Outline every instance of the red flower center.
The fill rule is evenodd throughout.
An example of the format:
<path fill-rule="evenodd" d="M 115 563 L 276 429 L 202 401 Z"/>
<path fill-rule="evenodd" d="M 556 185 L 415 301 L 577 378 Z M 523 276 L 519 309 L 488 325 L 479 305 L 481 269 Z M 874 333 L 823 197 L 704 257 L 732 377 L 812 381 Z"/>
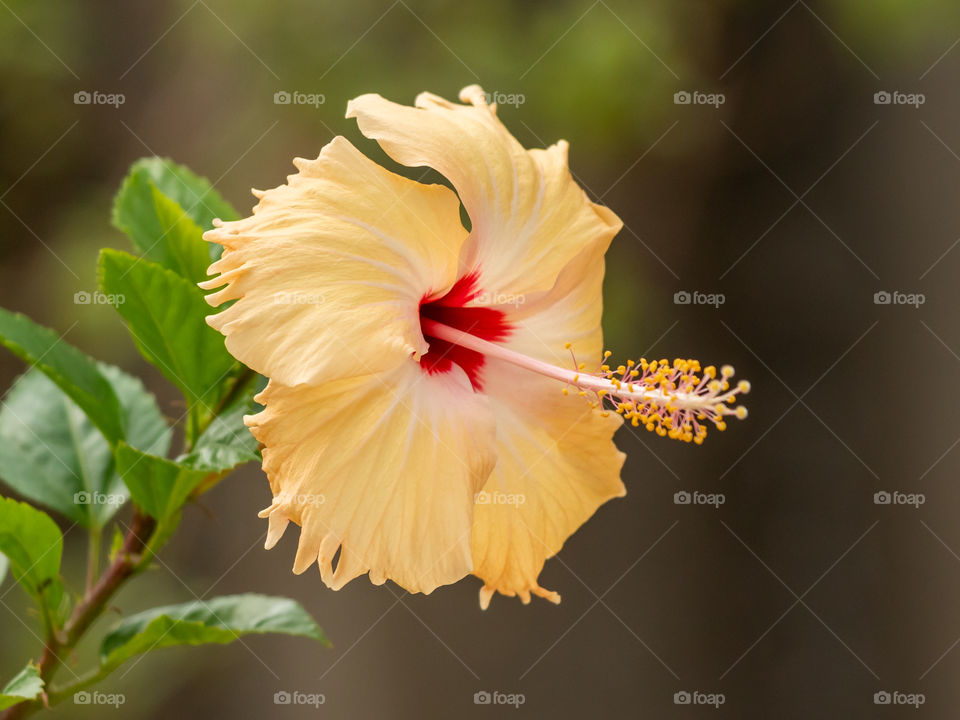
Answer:
<path fill-rule="evenodd" d="M 484 307 L 463 307 L 470 301 L 478 297 L 481 293 L 477 286 L 480 274 L 475 271 L 458 279 L 448 292 L 443 296 L 433 299 L 427 294 L 421 301 L 419 310 L 421 319 L 426 318 L 491 342 L 503 341 L 510 334 L 511 328 L 502 311 Z M 481 372 L 485 359 L 482 354 L 423 333 L 429 345 L 429 351 L 420 358 L 421 369 L 429 374 L 448 373 L 456 364 L 466 373 L 475 391 L 482 390 Z"/>

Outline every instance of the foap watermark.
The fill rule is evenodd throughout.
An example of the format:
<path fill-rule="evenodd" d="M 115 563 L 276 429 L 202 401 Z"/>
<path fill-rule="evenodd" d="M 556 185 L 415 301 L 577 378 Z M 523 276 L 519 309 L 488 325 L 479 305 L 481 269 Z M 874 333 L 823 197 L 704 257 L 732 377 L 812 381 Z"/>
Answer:
<path fill-rule="evenodd" d="M 125 295 L 121 294 L 107 294 L 97 290 L 91 293 L 87 291 L 79 291 L 74 294 L 73 299 L 74 304 L 79 305 L 106 305 L 117 306 L 125 303 Z"/>
<path fill-rule="evenodd" d="M 500 491 L 480 491 L 474 495 L 475 504 L 482 505 L 510 505 L 519 506 L 525 504 L 526 499 L 524 494 L 514 493 L 507 493 Z"/>
<path fill-rule="evenodd" d="M 300 494 L 286 495 L 283 496 L 283 501 L 298 506 L 319 506 L 325 504 L 325 495 L 321 494 L 301 493 Z"/>
<path fill-rule="evenodd" d="M 274 93 L 273 99 L 274 105 L 308 105 L 316 108 L 325 103 L 325 95 L 320 93 L 310 93 L 299 91 L 288 91 L 282 90 Z"/>
<path fill-rule="evenodd" d="M 875 705 L 896 705 L 911 706 L 915 709 L 919 709 L 921 705 L 925 704 L 925 694 L 921 693 L 907 693 L 895 690 L 889 691 L 884 691 L 875 692 L 873 696 L 873 701 Z"/>
<path fill-rule="evenodd" d="M 709 693 L 695 690 L 693 691 L 679 691 L 674 694 L 673 699 L 674 705 L 694 705 L 711 706 L 717 709 L 726 702 L 724 693 Z"/>
<path fill-rule="evenodd" d="M 924 493 L 906 493 L 894 490 L 895 491 L 879 491 L 873 494 L 873 501 L 875 505 L 886 505 L 909 506 L 917 509 L 927 501 Z"/>
<path fill-rule="evenodd" d="M 725 303 L 725 295 L 721 293 L 707 293 L 696 290 L 693 291 L 681 290 L 674 293 L 673 300 L 674 304 L 679 305 L 703 305 L 718 308 Z"/>
<path fill-rule="evenodd" d="M 286 293 L 276 293 L 273 297 L 274 304 L 285 305 L 321 305 L 324 301 L 324 295 L 317 293 L 309 293 L 290 292 Z"/>
<path fill-rule="evenodd" d="M 473 299 L 480 305 L 512 305 L 517 308 L 525 303 L 525 295 L 513 293 L 495 292 L 482 292 Z"/>
<path fill-rule="evenodd" d="M 74 104 L 79 105 L 108 105 L 117 108 L 125 103 L 125 95 L 122 93 L 107 93 L 95 90 L 93 91 L 82 90 L 74 93 L 73 100 Z"/>
<path fill-rule="evenodd" d="M 105 493 L 98 491 L 79 491 L 73 495 L 74 504 L 79 505 L 94 505 L 117 506 L 123 505 L 127 499 L 126 495 L 113 493 Z"/>
<path fill-rule="evenodd" d="M 117 709 L 126 702 L 125 694 L 119 693 L 106 693 L 98 691 L 79 691 L 74 694 L 73 699 L 74 704 L 83 705 L 111 706 Z"/>
<path fill-rule="evenodd" d="M 275 705 L 286 705 L 309 706 L 316 708 L 326 703 L 325 695 L 321 693 L 309 693 L 298 691 L 288 691 L 282 690 L 276 692 L 273 697 L 273 701 Z"/>
<path fill-rule="evenodd" d="M 674 505 L 700 505 L 711 506 L 717 509 L 726 502 L 724 493 L 706 493 L 698 491 L 679 491 L 674 494 L 673 499 Z"/>
<path fill-rule="evenodd" d="M 507 105 L 517 107 L 524 104 L 526 100 L 525 95 L 520 93 L 507 93 L 499 91 L 485 93 L 486 104 L 491 105 L 495 104 L 499 106 Z"/>
<path fill-rule="evenodd" d="M 873 296 L 873 301 L 875 305 L 901 305 L 912 306 L 917 309 L 926 302 L 926 296 L 922 293 L 909 293 L 896 290 L 892 291 L 884 291 L 876 291 Z"/>
<path fill-rule="evenodd" d="M 484 690 L 475 692 L 473 696 L 473 701 L 475 705 L 510 705 L 517 709 L 525 703 L 525 695 L 521 693 L 507 693 L 500 691 L 487 691 Z"/>
<path fill-rule="evenodd" d="M 873 100 L 875 105 L 906 105 L 918 108 L 925 103 L 926 99 L 924 93 L 906 93 L 899 91 L 890 91 L 882 90 L 874 93 Z"/>
<path fill-rule="evenodd" d="M 706 93 L 696 90 L 690 91 L 682 90 L 675 93 L 673 97 L 674 104 L 679 105 L 709 105 L 717 108 L 725 103 L 725 95 L 721 93 Z"/>

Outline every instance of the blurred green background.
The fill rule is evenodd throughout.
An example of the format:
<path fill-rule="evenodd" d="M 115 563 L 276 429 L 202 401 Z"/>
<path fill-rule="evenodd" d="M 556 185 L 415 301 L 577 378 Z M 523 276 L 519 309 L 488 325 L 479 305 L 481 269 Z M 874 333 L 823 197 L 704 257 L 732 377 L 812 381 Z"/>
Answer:
<path fill-rule="evenodd" d="M 960 8 L 951 0 L 801 2 L 449 1 L 230 3 L 220 0 L 149 3 L 0 0 L 0 305 L 30 314 L 88 352 L 148 378 L 171 416 L 179 415 L 173 391 L 137 354 L 111 307 L 74 304 L 74 293 L 94 290 L 96 250 L 127 243 L 109 224 L 110 200 L 131 162 L 144 155 L 169 156 L 206 176 L 243 212 L 254 204 L 248 188 L 280 185 L 296 156 L 314 157 L 335 134 L 344 134 L 372 157 L 398 169 L 344 117 L 346 100 L 369 91 L 406 103 L 424 89 L 455 99 L 460 87 L 479 81 L 487 91 L 524 97 L 498 113 L 522 143 L 533 148 L 568 139 L 572 170 L 593 198 L 611 206 L 627 224 L 609 253 L 605 321 L 609 345 L 621 355 L 684 356 L 734 364 L 754 385 L 749 417 L 697 449 L 622 430 L 628 497 L 607 504 L 548 565 L 540 581 L 565 597 L 560 607 L 498 598 L 481 614 L 472 578 L 423 598 L 359 579 L 337 594 L 324 588 L 317 573 L 291 575 L 295 532 L 270 553 L 262 551 L 268 488 L 260 470 L 247 467 L 195 506 L 157 569 L 116 598 L 123 612 L 227 592 L 258 591 L 295 596 L 317 617 L 336 646 L 330 651 L 301 640 L 254 638 L 232 647 L 163 650 L 117 672 L 105 688 L 128 698 L 120 710 L 62 705 L 57 717 L 396 717 L 571 717 L 622 714 L 682 718 L 697 712 L 740 718 L 876 717 L 876 691 L 924 693 L 924 717 L 955 718 L 960 697 L 960 525 L 960 438 L 960 330 L 958 319 L 960 140 Z M 29 601 L 8 581 L 0 590 L 0 676 L 12 676 L 37 649 L 36 624 L 18 622 Z M 874 505 L 875 491 L 924 492 L 920 509 Z M 720 710 L 676 705 L 674 693 L 697 690 L 726 697 Z M 524 693 L 520 710 L 474 705 L 474 692 Z M 724 493 L 721 509 L 674 504 L 677 490 Z M 322 708 L 274 706 L 274 692 L 324 693 Z M 874 304 L 878 291 L 925 294 L 920 308 Z M 74 104 L 74 92 L 123 93 L 120 107 Z M 724 294 L 721 307 L 675 304 L 678 291 Z M 323 94 L 320 106 L 274 104 L 278 91 Z M 924 94 L 921 106 L 875 104 L 879 91 Z M 724 94 L 721 106 L 675 103 L 680 91 Z M 3 388 L 22 370 L 6 353 L 0 359 Z M 67 542 L 79 565 L 80 536 L 72 531 Z"/>

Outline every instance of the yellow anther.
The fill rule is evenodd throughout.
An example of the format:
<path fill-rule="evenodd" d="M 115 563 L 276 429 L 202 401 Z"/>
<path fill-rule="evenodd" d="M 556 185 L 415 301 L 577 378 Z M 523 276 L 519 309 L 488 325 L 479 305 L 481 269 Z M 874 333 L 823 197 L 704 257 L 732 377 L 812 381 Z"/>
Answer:
<path fill-rule="evenodd" d="M 604 350 L 598 371 L 585 371 L 586 363 L 577 363 L 577 367 L 563 392 L 565 396 L 575 391 L 605 418 L 616 412 L 635 427 L 642 427 L 661 436 L 689 443 L 703 444 L 710 423 L 721 431 L 726 429 L 725 417 L 731 414 L 742 420 L 748 415 L 745 407 L 735 405 L 736 394 L 750 391 L 750 384 L 744 380 L 734 384 L 727 380 L 735 373 L 730 365 L 702 367 L 698 360 L 681 358 L 647 360 L 643 358 L 612 366 L 605 361 L 613 355 L 612 351 Z M 565 348 L 570 349 L 573 343 L 566 343 Z"/>

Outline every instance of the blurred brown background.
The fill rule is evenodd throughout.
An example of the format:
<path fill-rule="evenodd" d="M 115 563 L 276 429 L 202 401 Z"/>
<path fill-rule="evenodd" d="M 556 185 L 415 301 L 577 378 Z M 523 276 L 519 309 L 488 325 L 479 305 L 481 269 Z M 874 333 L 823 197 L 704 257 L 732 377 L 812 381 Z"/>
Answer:
<path fill-rule="evenodd" d="M 624 355 L 685 356 L 732 364 L 753 383 L 749 419 L 695 448 L 621 430 L 628 496 L 605 506 L 546 567 L 541 584 L 564 595 L 561 607 L 497 598 L 485 614 L 478 609 L 474 578 L 421 598 L 359 579 L 337 594 L 324 588 L 317 573 L 291 575 L 295 532 L 270 553 L 262 550 L 268 489 L 260 470 L 248 467 L 204 498 L 153 573 L 118 596 L 123 611 L 243 590 L 290 594 L 312 611 L 336 645 L 331 651 L 301 640 L 252 638 L 231 647 L 163 650 L 118 671 L 103 689 L 127 695 L 121 709 L 60 706 L 57 717 L 489 717 L 596 716 L 782 718 L 957 717 L 960 700 L 960 449 L 959 203 L 960 176 L 960 10 L 952 0 L 643 2 L 395 1 L 231 3 L 221 0 L 150 3 L 0 0 L 0 305 L 26 312 L 90 353 L 147 377 L 174 417 L 175 393 L 138 356 L 110 307 L 73 304 L 73 293 L 95 289 L 95 250 L 128 245 L 108 223 L 112 195 L 132 160 L 155 153 L 192 166 L 244 212 L 253 204 L 247 189 L 281 184 L 295 156 L 313 156 L 339 132 L 380 161 L 386 158 L 343 117 L 347 99 L 372 90 L 406 103 L 425 88 L 451 98 L 467 83 L 524 100 L 499 109 L 505 124 L 529 147 L 570 140 L 572 169 L 592 196 L 610 205 L 627 223 L 609 255 L 605 323 L 611 348 Z M 13 589 L 0 606 L 0 676 L 12 676 L 38 648 L 30 630 L 15 619 L 29 601 Z M 523 693 L 522 708 L 475 706 L 476 691 Z M 324 693 L 320 708 L 273 705 L 274 692 Z M 876 706 L 875 692 L 923 693 L 921 708 Z M 721 709 L 677 705 L 675 692 L 723 693 Z M 724 494 L 721 508 L 674 504 L 681 490 Z M 877 491 L 924 493 L 921 507 L 874 504 Z M 74 104 L 74 92 L 123 93 L 120 107 Z M 274 104 L 277 91 L 323 94 L 319 107 Z M 874 303 L 877 292 L 923 293 L 922 306 Z M 674 302 L 680 291 L 724 295 L 720 307 Z M 0 355 L 3 388 L 22 370 L 15 358 Z M 79 535 L 70 534 L 67 558 L 82 551 Z"/>

